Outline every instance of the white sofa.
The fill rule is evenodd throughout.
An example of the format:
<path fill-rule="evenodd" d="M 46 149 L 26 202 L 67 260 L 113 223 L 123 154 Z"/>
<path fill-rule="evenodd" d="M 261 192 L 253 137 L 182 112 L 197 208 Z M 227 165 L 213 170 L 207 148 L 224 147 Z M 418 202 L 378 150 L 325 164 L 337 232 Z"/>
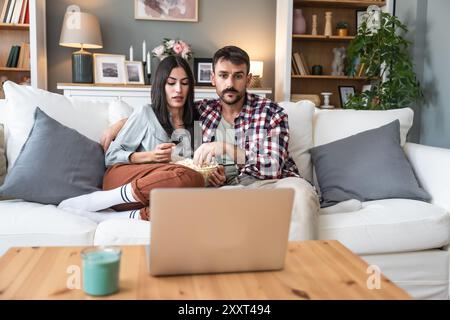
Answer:
<path fill-rule="evenodd" d="M 449 258 L 448 245 L 450 241 L 450 167 L 442 164 L 450 163 L 450 151 L 406 142 L 404 149 L 421 184 L 433 197 L 432 204 L 404 199 L 389 199 L 362 203 L 355 202 L 343 203 L 320 212 L 317 216 L 309 217 L 299 225 L 297 216 L 291 227 L 290 240 L 310 238 L 315 234 L 321 239 L 337 239 L 369 263 L 378 266 L 382 272 L 417 299 L 449 299 Z M 14 246 L 43 246 L 124 244 L 145 244 L 149 242 L 149 222 L 130 220 L 108 220 L 98 224 L 88 219 L 62 211 L 51 205 L 43 205 L 16 200 L 0 201 L 0 255 L 8 248 Z M 402 143 L 405 143 L 406 135 L 412 124 L 413 112 L 409 109 L 386 111 L 356 111 L 352 110 L 326 111 L 316 110 L 310 102 L 305 101 L 298 103 L 285 102 L 281 104 L 288 112 L 291 131 L 290 151 L 305 178 L 312 180 L 313 171 L 308 149 L 362 131 L 377 127 L 397 119 L 401 122 Z M 44 100 L 40 97 L 36 103 L 57 120 L 72 127 L 91 138 L 99 140 L 101 132 L 108 126 L 108 104 L 103 102 L 70 100 L 72 113 L 57 112 L 58 106 L 46 106 L 46 99 L 68 99 L 61 96 L 44 94 Z M 0 122 L 8 125 L 6 102 L 0 100 Z M 31 94 L 43 94 L 36 91 Z M 55 112 L 48 112 L 53 108 Z"/>

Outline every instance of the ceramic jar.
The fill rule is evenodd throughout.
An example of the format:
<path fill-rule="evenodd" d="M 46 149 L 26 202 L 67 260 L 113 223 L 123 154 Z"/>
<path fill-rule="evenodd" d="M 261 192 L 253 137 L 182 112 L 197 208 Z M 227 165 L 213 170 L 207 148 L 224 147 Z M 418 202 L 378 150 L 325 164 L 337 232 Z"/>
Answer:
<path fill-rule="evenodd" d="M 303 15 L 302 9 L 294 9 L 293 24 L 293 33 L 296 34 L 305 34 L 306 32 L 306 23 L 305 19 Z"/>

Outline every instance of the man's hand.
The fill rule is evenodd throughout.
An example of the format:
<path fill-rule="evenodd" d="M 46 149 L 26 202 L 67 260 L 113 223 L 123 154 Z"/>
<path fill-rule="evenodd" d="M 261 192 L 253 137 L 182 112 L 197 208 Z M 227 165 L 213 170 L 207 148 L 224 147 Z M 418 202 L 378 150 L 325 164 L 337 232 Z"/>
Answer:
<path fill-rule="evenodd" d="M 211 175 L 208 179 L 209 184 L 214 187 L 219 187 L 224 185 L 226 181 L 226 178 L 224 169 L 225 168 L 221 165 L 217 167 L 217 168 Z"/>
<path fill-rule="evenodd" d="M 193 163 L 196 165 L 200 166 L 211 163 L 213 159 L 217 155 L 222 153 L 222 150 L 217 150 L 222 147 L 223 147 L 223 144 L 218 142 L 212 142 L 210 143 L 204 143 L 195 151 L 193 159 Z"/>
<path fill-rule="evenodd" d="M 173 143 L 164 143 L 157 145 L 153 151 L 141 152 L 135 152 L 131 154 L 130 158 L 130 162 L 135 164 L 144 163 L 163 163 L 171 161 L 171 156 L 172 150 L 176 145 Z"/>
<path fill-rule="evenodd" d="M 105 152 L 108 150 L 109 146 L 114 139 L 115 139 L 127 120 L 127 118 L 126 118 L 117 122 L 109 127 L 104 131 L 100 140 L 100 142 Z"/>

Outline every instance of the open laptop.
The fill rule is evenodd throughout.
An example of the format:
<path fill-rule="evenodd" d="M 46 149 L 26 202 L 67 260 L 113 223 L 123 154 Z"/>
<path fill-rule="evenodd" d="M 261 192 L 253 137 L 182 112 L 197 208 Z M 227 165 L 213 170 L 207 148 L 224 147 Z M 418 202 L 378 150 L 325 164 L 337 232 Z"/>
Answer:
<path fill-rule="evenodd" d="M 294 189 L 185 189 L 163 189 L 153 190 L 151 194 L 151 243 L 148 252 L 150 275 L 168 275 L 277 270 L 284 268 L 293 201 Z"/>

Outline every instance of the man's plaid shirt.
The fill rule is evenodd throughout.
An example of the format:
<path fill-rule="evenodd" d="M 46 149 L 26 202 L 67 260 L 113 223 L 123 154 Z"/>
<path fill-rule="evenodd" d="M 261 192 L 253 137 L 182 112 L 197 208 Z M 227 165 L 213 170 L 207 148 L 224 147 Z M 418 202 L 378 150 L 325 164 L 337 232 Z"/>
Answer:
<path fill-rule="evenodd" d="M 259 179 L 278 179 L 286 177 L 299 177 L 299 172 L 297 166 L 288 153 L 289 135 L 288 117 L 284 110 L 275 103 L 267 99 L 251 94 L 247 93 L 242 110 L 238 116 L 234 119 L 235 137 L 235 145 L 244 150 L 246 156 L 244 165 L 239 166 L 240 174 L 247 174 Z M 219 100 L 205 100 L 196 103 L 198 109 L 202 125 L 203 143 L 206 143 L 215 141 L 216 130 L 221 120 L 221 105 Z"/>

